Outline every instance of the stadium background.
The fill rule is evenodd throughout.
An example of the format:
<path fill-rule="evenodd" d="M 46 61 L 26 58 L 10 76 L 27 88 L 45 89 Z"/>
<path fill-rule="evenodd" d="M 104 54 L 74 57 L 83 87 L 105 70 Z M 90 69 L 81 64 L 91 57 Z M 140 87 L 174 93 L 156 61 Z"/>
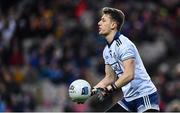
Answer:
<path fill-rule="evenodd" d="M 93 87 L 103 76 L 104 72 L 104 66 L 102 56 L 102 52 L 105 42 L 98 34 L 97 23 L 99 19 L 99 12 L 102 7 L 106 6 L 110 6 L 121 9 L 126 14 L 126 20 L 122 32 L 134 42 L 137 46 L 147 69 L 153 81 L 157 87 L 160 95 L 160 103 L 161 111 L 180 111 L 180 25 L 180 4 L 179 0 L 106 0 L 0 0 L 0 111 L 38 111 L 42 112 L 59 111 L 103 111 L 108 106 L 112 104 L 117 98 L 121 98 L 121 94 L 117 94 L 112 98 L 108 98 L 104 103 L 97 102 L 95 98 L 91 98 L 84 105 L 78 105 L 74 103 L 69 99 L 67 90 L 70 83 L 74 80 L 80 78 L 85 79 L 90 82 Z"/>

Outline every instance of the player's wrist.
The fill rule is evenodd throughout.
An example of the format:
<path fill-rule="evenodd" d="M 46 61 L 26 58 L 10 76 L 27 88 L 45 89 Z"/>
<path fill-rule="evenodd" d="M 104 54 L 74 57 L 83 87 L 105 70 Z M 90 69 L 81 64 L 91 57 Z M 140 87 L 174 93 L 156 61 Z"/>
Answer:
<path fill-rule="evenodd" d="M 114 83 L 112 83 L 111 86 L 113 91 L 116 91 L 118 88 L 116 84 Z"/>
<path fill-rule="evenodd" d="M 115 83 L 110 84 L 107 88 L 109 93 L 110 92 L 111 93 L 117 90 L 118 88 Z"/>

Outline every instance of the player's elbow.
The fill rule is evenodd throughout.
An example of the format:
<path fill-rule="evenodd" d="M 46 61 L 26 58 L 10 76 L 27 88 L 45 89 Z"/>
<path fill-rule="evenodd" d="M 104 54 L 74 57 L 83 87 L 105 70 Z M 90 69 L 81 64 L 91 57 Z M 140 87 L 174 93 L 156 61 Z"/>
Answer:
<path fill-rule="evenodd" d="M 128 80 L 131 81 L 134 79 L 134 73 L 129 73 L 128 76 Z"/>
<path fill-rule="evenodd" d="M 132 81 L 134 79 L 135 73 L 132 69 L 131 71 L 126 71 L 126 74 L 129 81 Z"/>
<path fill-rule="evenodd" d="M 131 82 L 134 78 L 134 74 L 130 74 L 130 80 Z"/>

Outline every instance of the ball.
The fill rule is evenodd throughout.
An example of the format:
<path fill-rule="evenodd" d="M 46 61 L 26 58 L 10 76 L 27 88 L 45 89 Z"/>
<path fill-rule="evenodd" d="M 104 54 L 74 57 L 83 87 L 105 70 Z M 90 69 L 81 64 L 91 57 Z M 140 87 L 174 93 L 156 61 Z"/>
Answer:
<path fill-rule="evenodd" d="M 83 103 L 90 97 L 91 93 L 91 87 L 89 83 L 85 80 L 81 79 L 79 79 L 74 81 L 70 84 L 69 89 L 69 95 L 72 101 L 79 103 Z"/>

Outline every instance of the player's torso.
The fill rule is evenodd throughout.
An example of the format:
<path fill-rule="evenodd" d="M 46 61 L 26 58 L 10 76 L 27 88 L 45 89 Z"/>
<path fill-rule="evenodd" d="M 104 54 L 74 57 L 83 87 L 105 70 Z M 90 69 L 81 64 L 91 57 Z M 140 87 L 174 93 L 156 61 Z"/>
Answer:
<path fill-rule="evenodd" d="M 150 93 L 156 91 L 156 89 L 152 82 L 151 82 L 150 78 L 145 69 L 138 52 L 135 46 L 130 40 L 123 36 L 118 36 L 120 37 L 115 40 L 114 40 L 110 46 L 106 46 L 103 53 L 103 56 L 106 64 L 110 65 L 116 74 L 116 76 L 120 77 L 123 73 L 124 70 L 123 63 L 124 58 L 132 57 L 135 61 L 135 78 L 131 82 L 126 85 L 122 87 L 123 92 L 125 97 L 129 98 L 130 96 L 130 99 L 137 98 L 138 96 L 146 94 L 146 92 Z M 125 55 L 128 51 L 123 52 L 123 51 L 128 48 L 129 48 L 133 50 L 133 55 L 128 55 L 130 54 Z M 124 55 L 126 56 L 123 56 Z"/>
<path fill-rule="evenodd" d="M 104 51 L 104 55 L 103 53 L 105 60 L 106 58 L 105 62 L 110 65 L 115 72 L 117 76 L 122 74 L 124 69 L 123 70 L 123 65 L 121 59 L 120 61 L 119 55 L 117 50 L 120 44 L 121 44 L 120 40 L 115 40 L 111 45 L 110 47 L 106 46 Z"/>

